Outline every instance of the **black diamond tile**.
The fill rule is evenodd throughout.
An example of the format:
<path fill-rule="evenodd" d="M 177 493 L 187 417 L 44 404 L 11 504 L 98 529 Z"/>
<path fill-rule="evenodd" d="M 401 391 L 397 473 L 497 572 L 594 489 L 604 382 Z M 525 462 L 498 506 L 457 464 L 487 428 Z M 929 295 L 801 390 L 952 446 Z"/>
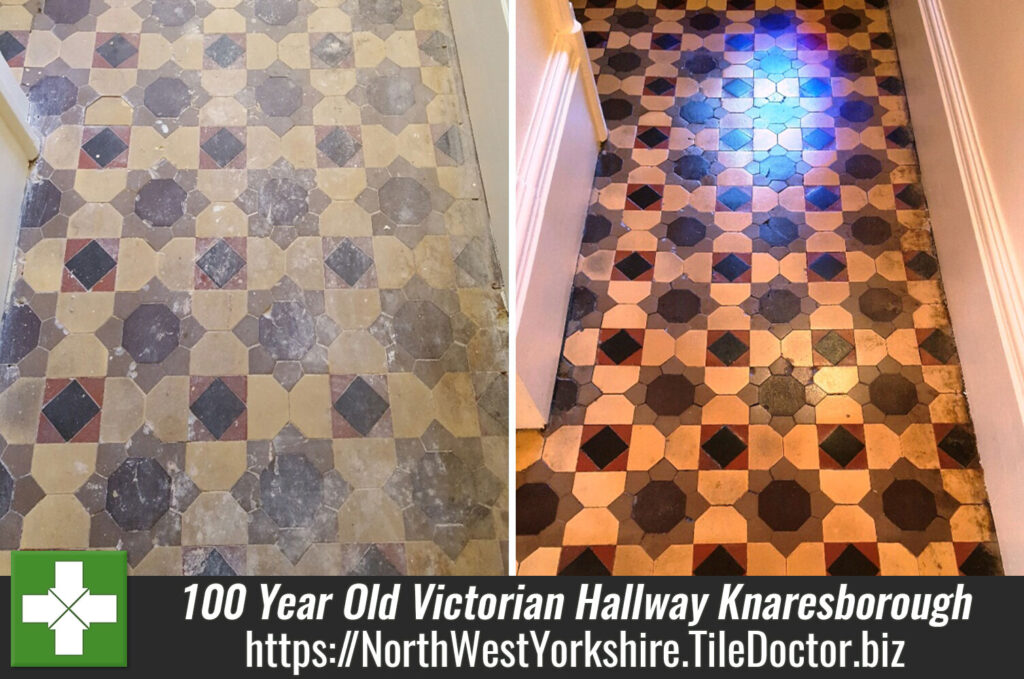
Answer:
<path fill-rule="evenodd" d="M 221 239 L 205 252 L 196 262 L 199 267 L 220 289 L 229 282 L 241 269 L 245 265 L 245 261 L 228 243 Z"/>
<path fill-rule="evenodd" d="M 659 77 L 647 84 L 646 88 L 657 95 L 663 95 L 671 91 L 675 90 L 676 84 L 670 80 L 666 78 Z M 668 38 L 669 43 L 674 42 L 677 47 L 679 44 L 679 40 L 673 36 L 662 36 L 662 38 Z"/>
<path fill-rule="evenodd" d="M 878 575 L 879 569 L 874 563 L 852 544 L 846 547 L 827 569 L 828 573 L 833 576 L 873 576 Z"/>
<path fill-rule="evenodd" d="M 620 455 L 627 450 L 628 446 L 611 427 L 606 426 L 581 446 L 581 450 L 596 464 L 599 469 L 603 469 Z"/>
<path fill-rule="evenodd" d="M 615 264 L 615 267 L 628 278 L 634 280 L 654 267 L 639 253 L 634 252 Z"/>
<path fill-rule="evenodd" d="M 621 330 L 600 344 L 600 349 L 617 364 L 620 364 L 638 351 L 643 347 L 625 330 Z"/>
<path fill-rule="evenodd" d="M 382 397 L 365 381 L 361 377 L 357 377 L 334 404 L 335 410 L 351 424 L 363 436 L 367 436 L 387 410 L 389 406 L 388 402 Z"/>
<path fill-rule="evenodd" d="M 222 128 L 201 145 L 202 150 L 208 154 L 220 167 L 225 167 L 240 154 L 246 145 L 226 128 Z"/>
<path fill-rule="evenodd" d="M 816 258 L 811 264 L 809 268 L 824 279 L 831 281 L 843 271 L 847 267 L 844 263 L 830 254 L 826 253 Z"/>
<path fill-rule="evenodd" d="M 734 281 L 749 271 L 751 267 L 739 257 L 734 254 L 730 254 L 713 266 L 714 270 L 730 281 Z"/>
<path fill-rule="evenodd" d="M 925 199 L 923 191 L 920 186 L 914 185 L 908 185 L 895 194 L 897 198 L 912 209 L 918 209 L 924 206 Z"/>
<path fill-rule="evenodd" d="M 662 198 L 661 194 L 647 184 L 631 192 L 628 197 L 632 202 L 642 209 L 646 209 L 658 201 Z"/>
<path fill-rule="evenodd" d="M 190 410 L 216 439 L 220 439 L 245 410 L 245 405 L 238 396 L 218 377 L 191 405 Z"/>
<path fill-rule="evenodd" d="M 69 441 L 83 429 L 100 411 L 99 407 L 77 380 L 74 380 L 43 407 L 42 413 L 53 426 L 65 441 Z"/>
<path fill-rule="evenodd" d="M 919 252 L 907 262 L 907 266 L 916 273 L 923 279 L 929 279 L 936 275 L 938 271 L 938 263 L 934 257 L 924 252 Z"/>
<path fill-rule="evenodd" d="M 847 357 L 854 348 L 852 344 L 835 331 L 829 331 L 825 336 L 821 338 L 815 346 L 816 351 L 834 365 L 838 364 Z"/>
<path fill-rule="evenodd" d="M 377 576 L 394 577 L 402 574 L 395 566 L 381 551 L 377 546 L 371 545 L 355 567 L 346 574 L 350 576 L 360 576 L 364 577 Z"/>
<path fill-rule="evenodd" d="M 437 141 L 434 146 L 461 165 L 464 161 L 464 154 L 461 137 L 457 128 L 453 126 L 446 131 Z"/>
<path fill-rule="evenodd" d="M 205 53 L 216 63 L 224 69 L 234 63 L 244 52 L 243 48 L 237 43 L 226 35 L 223 35 L 206 48 Z"/>
<path fill-rule="evenodd" d="M 88 291 L 113 269 L 116 264 L 115 260 L 100 244 L 93 240 L 76 253 L 73 257 L 66 262 L 65 266 L 68 270 Z"/>
<path fill-rule="evenodd" d="M 972 433 L 958 424 L 950 430 L 938 444 L 939 448 L 957 462 L 965 467 L 971 464 L 978 456 L 976 439 Z"/>
<path fill-rule="evenodd" d="M 725 548 L 720 545 L 715 548 L 698 566 L 693 569 L 694 575 L 703 576 L 741 576 L 745 574 L 745 570 Z"/>
<path fill-rule="evenodd" d="M 727 332 L 709 345 L 708 349 L 727 366 L 730 366 L 748 351 L 749 347 L 731 332 Z"/>
<path fill-rule="evenodd" d="M 327 34 L 311 48 L 312 53 L 329 66 L 336 66 L 352 53 L 352 45 L 333 34 Z"/>
<path fill-rule="evenodd" d="M 964 560 L 960 566 L 960 571 L 963 575 L 970 576 L 994 576 L 1003 574 L 1001 564 L 998 555 L 992 553 L 988 547 L 979 544 Z"/>
<path fill-rule="evenodd" d="M 127 40 L 124 36 L 117 34 L 101 45 L 96 48 L 97 53 L 112 66 L 116 68 L 136 54 L 139 50 Z"/>
<path fill-rule="evenodd" d="M 236 576 L 237 574 L 234 569 L 230 566 L 218 550 L 212 549 L 206 558 L 200 571 L 195 574 L 196 576 L 207 577 L 213 577 Z"/>
<path fill-rule="evenodd" d="M 651 127 L 643 132 L 638 134 L 637 137 L 640 141 L 650 148 L 654 147 L 668 139 L 668 136 L 662 131 L 655 127 Z"/>
<path fill-rule="evenodd" d="M 948 363 L 952 357 L 956 354 L 956 348 L 953 338 L 940 330 L 934 330 L 919 346 L 926 351 L 932 356 L 942 363 Z"/>
<path fill-rule="evenodd" d="M 565 576 L 609 576 L 610 571 L 589 547 L 560 571 L 558 575 Z"/>
<path fill-rule="evenodd" d="M 129 146 L 109 128 L 105 128 L 83 144 L 82 149 L 101 167 L 105 167 L 124 152 Z"/>
<path fill-rule="evenodd" d="M 747 449 L 747 445 L 727 426 L 723 426 L 702 445 L 702 449 L 716 462 L 723 468 L 727 466 L 738 457 Z"/>
<path fill-rule="evenodd" d="M 834 460 L 844 468 L 865 448 L 865 444 L 858 439 L 843 426 L 838 426 L 832 433 L 821 442 L 820 447 Z"/>
<path fill-rule="evenodd" d="M 14 35 L 5 30 L 0 36 L 0 55 L 6 61 L 8 61 L 25 51 L 25 47 Z"/>
<path fill-rule="evenodd" d="M 317 148 L 326 156 L 339 167 L 344 166 L 362 148 L 360 143 L 345 130 L 341 128 L 335 128 L 317 144 Z"/>
<path fill-rule="evenodd" d="M 896 128 L 889 133 L 886 138 L 894 144 L 900 147 L 904 147 L 908 146 L 912 143 L 913 139 L 908 128 L 902 126 Z"/>
<path fill-rule="evenodd" d="M 340 243 L 336 249 L 329 255 L 325 261 L 329 268 L 350 286 L 355 285 L 364 274 L 373 264 L 373 260 L 347 238 Z"/>

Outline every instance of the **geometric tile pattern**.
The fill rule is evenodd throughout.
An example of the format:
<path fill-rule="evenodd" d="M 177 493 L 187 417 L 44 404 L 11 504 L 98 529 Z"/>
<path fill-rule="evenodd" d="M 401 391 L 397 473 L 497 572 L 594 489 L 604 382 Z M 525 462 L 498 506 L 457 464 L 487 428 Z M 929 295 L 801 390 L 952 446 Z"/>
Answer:
<path fill-rule="evenodd" d="M 517 449 L 518 569 L 519 574 L 999 574 L 999 553 L 938 270 L 885 0 L 721 0 L 717 2 L 578 0 L 574 4 L 591 54 L 610 138 L 600 157 L 576 277 L 550 425 L 542 432 L 520 432 Z"/>
<path fill-rule="evenodd" d="M 0 327 L 0 549 L 124 547 L 133 573 L 240 574 L 498 574 L 507 572 L 507 326 L 446 6 L 437 0 L 208 2 L 201 1 L 6 2 L 0 27 L 0 51 L 27 93 L 44 146 L 25 196 L 14 295 Z"/>

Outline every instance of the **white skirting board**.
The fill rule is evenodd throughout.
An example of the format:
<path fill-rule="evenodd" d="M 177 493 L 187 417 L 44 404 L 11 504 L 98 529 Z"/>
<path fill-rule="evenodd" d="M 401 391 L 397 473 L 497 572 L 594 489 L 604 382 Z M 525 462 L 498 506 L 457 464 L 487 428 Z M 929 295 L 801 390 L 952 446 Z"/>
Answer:
<path fill-rule="evenodd" d="M 541 428 L 547 423 L 563 339 L 565 322 L 590 196 L 600 140 L 606 137 L 591 69 L 578 23 L 548 58 L 535 110 L 518 160 L 516 232 L 517 246 L 515 340 L 516 364 L 516 428 Z M 564 11 L 573 24 L 567 4 Z"/>
<path fill-rule="evenodd" d="M 932 227 L 976 434 L 1005 571 L 1009 574 L 1024 574 L 1024 522 L 1019 519 L 1020 506 L 1024 505 L 1024 273 L 1021 269 L 1021 253 L 1015 252 L 1009 234 L 1010 224 L 1000 210 L 974 122 L 950 34 L 939 0 L 896 0 L 890 4 L 925 191 L 928 198 Z"/>

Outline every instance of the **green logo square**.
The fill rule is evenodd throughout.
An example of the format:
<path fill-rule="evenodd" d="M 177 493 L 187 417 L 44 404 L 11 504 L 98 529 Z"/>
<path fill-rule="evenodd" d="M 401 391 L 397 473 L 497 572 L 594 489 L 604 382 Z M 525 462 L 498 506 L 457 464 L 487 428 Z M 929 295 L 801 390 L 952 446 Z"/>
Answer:
<path fill-rule="evenodd" d="M 11 667 L 127 667 L 127 567 L 126 552 L 104 551 L 34 551 L 11 553 Z"/>

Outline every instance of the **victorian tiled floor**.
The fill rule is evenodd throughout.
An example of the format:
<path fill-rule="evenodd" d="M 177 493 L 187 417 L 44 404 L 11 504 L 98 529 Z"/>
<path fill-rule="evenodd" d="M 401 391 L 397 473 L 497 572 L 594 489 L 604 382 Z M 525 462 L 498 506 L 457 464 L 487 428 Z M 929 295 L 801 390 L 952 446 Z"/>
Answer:
<path fill-rule="evenodd" d="M 903 88 L 884 0 L 580 0 L 575 4 L 596 69 L 611 140 L 600 157 L 568 321 L 552 422 L 544 432 L 521 432 L 517 444 L 517 537 L 519 574 L 976 574 L 1001 572 L 1000 561 L 934 253 Z"/>
<path fill-rule="evenodd" d="M 25 198 L 17 278 L 2 329 L 0 403 L 0 548 L 122 548 L 134 573 L 227 573 L 496 574 L 506 572 L 507 432 L 506 320 L 456 65 L 446 3 L 438 0 L 31 0 L 0 6 L 0 50 L 26 90 L 45 144 Z"/>

